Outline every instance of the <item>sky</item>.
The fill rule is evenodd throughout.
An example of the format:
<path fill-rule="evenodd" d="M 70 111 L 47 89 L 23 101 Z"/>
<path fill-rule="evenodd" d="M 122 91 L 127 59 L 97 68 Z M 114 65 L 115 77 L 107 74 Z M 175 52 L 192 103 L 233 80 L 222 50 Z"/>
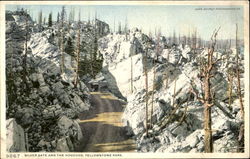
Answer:
<path fill-rule="evenodd" d="M 78 20 L 78 13 L 81 12 L 81 19 L 87 21 L 89 16 L 91 20 L 93 18 L 96 12 L 97 18 L 104 21 L 109 24 L 111 29 L 113 30 L 115 21 L 116 30 L 120 21 L 123 27 L 126 17 L 127 19 L 129 28 L 137 27 L 147 34 L 151 31 L 154 35 L 155 30 L 160 29 L 163 35 L 168 36 L 172 35 L 174 30 L 177 35 L 187 35 L 190 29 L 191 34 L 195 27 L 196 28 L 199 36 L 204 39 L 208 40 L 215 29 L 221 27 L 217 38 L 224 39 L 235 38 L 235 26 L 238 22 L 239 30 L 239 38 L 243 38 L 243 7 L 239 6 L 213 6 L 171 5 L 108 5 L 65 5 L 67 16 L 68 16 L 71 9 L 75 8 L 76 17 Z M 43 10 L 43 14 L 47 19 L 49 13 L 52 12 L 53 20 L 56 20 L 57 14 L 62 9 L 62 5 L 7 5 L 5 10 L 11 10 L 13 11 L 22 8 L 27 9 L 35 20 L 37 19 L 39 11 Z"/>

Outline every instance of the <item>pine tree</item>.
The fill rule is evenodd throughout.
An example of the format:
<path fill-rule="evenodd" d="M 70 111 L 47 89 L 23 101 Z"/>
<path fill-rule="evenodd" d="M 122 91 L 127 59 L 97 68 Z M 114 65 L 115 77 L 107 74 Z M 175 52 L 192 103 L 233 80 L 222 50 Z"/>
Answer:
<path fill-rule="evenodd" d="M 127 38 L 128 34 L 128 24 L 127 17 L 126 17 L 124 25 L 124 28 L 125 38 L 127 42 L 128 36 Z"/>
<path fill-rule="evenodd" d="M 187 45 L 189 45 L 190 47 L 191 43 L 190 30 L 189 30 L 187 38 Z"/>
<path fill-rule="evenodd" d="M 42 25 L 42 12 L 41 10 L 38 14 L 38 24 L 41 25 Z"/>
<path fill-rule="evenodd" d="M 80 46 L 80 53 L 84 53 L 84 56 L 82 57 L 80 56 L 79 72 L 79 75 L 87 75 L 85 74 L 89 73 L 89 66 L 87 57 L 88 55 L 89 45 L 83 40 L 82 39 Z"/>
<path fill-rule="evenodd" d="M 97 57 L 98 49 L 98 44 L 97 33 L 95 30 L 94 37 L 91 47 L 91 61 L 90 59 L 91 63 L 90 61 L 91 65 L 90 67 L 91 69 L 91 74 L 93 78 L 99 71 L 99 67 L 98 67 L 99 65 Z"/>
<path fill-rule="evenodd" d="M 148 35 L 151 40 L 152 38 L 152 33 L 150 29 Z"/>
<path fill-rule="evenodd" d="M 38 14 L 38 26 L 40 32 L 42 28 L 42 21 L 43 15 L 42 17 L 42 12 L 41 10 Z"/>
<path fill-rule="evenodd" d="M 201 48 L 202 44 L 201 40 L 201 36 L 199 34 L 199 38 L 197 39 L 198 43 L 198 46 L 196 47 Z"/>
<path fill-rule="evenodd" d="M 176 44 L 176 33 L 174 29 L 173 34 L 173 43 L 171 44 Z"/>
<path fill-rule="evenodd" d="M 97 59 L 98 43 L 97 45 L 97 35 L 95 35 L 94 38 L 92 45 L 93 61 L 94 63 Z"/>
<path fill-rule="evenodd" d="M 73 7 L 72 12 L 72 20 L 74 23 L 75 19 L 75 7 Z"/>
<path fill-rule="evenodd" d="M 73 18 L 72 7 L 69 13 L 68 20 L 69 26 L 70 26 L 73 20 L 72 21 Z"/>
<path fill-rule="evenodd" d="M 194 50 L 194 54 L 196 52 L 197 38 L 197 29 L 195 28 L 192 40 L 193 45 L 192 47 Z"/>
<path fill-rule="evenodd" d="M 115 16 L 114 18 L 113 24 L 114 30 L 113 31 L 115 34 L 116 30 L 115 27 L 116 29 L 115 23 L 116 25 Z"/>
<path fill-rule="evenodd" d="M 43 21 L 43 25 L 46 25 L 46 17 L 44 17 Z"/>
<path fill-rule="evenodd" d="M 118 29 L 118 33 L 121 34 L 121 22 L 119 22 Z"/>
<path fill-rule="evenodd" d="M 60 13 L 58 11 L 57 18 L 57 23 L 61 22 L 60 21 Z"/>
<path fill-rule="evenodd" d="M 187 39 L 185 35 L 184 35 L 183 39 L 184 43 L 184 45 L 187 45 Z"/>
<path fill-rule="evenodd" d="M 51 27 L 52 25 L 52 11 L 49 15 L 48 22 L 48 26 Z"/>
<path fill-rule="evenodd" d="M 181 44 L 181 37 L 179 32 L 178 40 L 178 44 Z"/>

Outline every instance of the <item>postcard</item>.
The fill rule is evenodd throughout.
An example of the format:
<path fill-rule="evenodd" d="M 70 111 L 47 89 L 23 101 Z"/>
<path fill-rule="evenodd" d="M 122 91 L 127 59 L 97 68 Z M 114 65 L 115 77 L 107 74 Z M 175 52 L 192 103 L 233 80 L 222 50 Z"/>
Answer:
<path fill-rule="evenodd" d="M 6 1 L 1 3 L 1 58 L 1 158 L 38 158 L 161 158 L 249 158 L 249 29 L 249 3 L 245 1 L 83 1 Z"/>

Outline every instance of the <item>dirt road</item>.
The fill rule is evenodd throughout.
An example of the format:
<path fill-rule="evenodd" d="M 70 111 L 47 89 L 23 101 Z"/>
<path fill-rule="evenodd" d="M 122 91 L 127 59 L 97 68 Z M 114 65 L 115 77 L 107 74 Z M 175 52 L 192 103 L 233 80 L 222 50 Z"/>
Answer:
<path fill-rule="evenodd" d="M 91 104 L 92 106 L 90 110 L 80 115 L 80 124 L 84 138 L 82 144 L 77 151 L 84 152 L 134 152 L 135 148 L 135 145 L 132 139 L 127 136 L 123 126 L 122 125 L 121 120 L 123 109 L 122 105 L 123 103 L 107 93 L 93 92 L 91 94 Z"/>

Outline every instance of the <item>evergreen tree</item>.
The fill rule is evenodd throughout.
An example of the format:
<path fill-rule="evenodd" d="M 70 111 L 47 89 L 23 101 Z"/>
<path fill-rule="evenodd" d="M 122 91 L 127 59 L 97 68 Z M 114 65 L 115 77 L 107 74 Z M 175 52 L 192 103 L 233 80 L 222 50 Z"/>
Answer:
<path fill-rule="evenodd" d="M 97 52 L 98 48 L 97 39 L 97 35 L 95 32 L 94 37 L 91 47 L 90 54 L 90 65 L 91 71 L 90 69 L 92 77 L 93 77 L 97 74 L 98 70 L 97 72 L 97 67 L 95 66 L 99 65 L 97 63 Z"/>
<path fill-rule="evenodd" d="M 121 34 L 121 22 L 119 22 L 118 29 L 118 33 Z"/>
<path fill-rule="evenodd" d="M 194 53 L 196 51 L 197 39 L 197 29 L 195 28 L 192 39 L 192 49 L 194 49 Z M 217 44 L 217 46 L 218 46 L 218 45 Z"/>
<path fill-rule="evenodd" d="M 90 50 L 90 46 L 83 40 L 82 39 L 80 46 L 80 53 L 83 53 L 84 54 L 82 58 L 80 55 L 80 61 L 79 68 L 80 66 L 79 71 L 79 75 L 81 76 L 85 75 L 90 72 L 89 61 L 87 55 L 88 57 L 88 51 Z"/>
<path fill-rule="evenodd" d="M 60 13 L 58 11 L 57 18 L 57 23 L 59 23 L 60 19 Z"/>
<path fill-rule="evenodd" d="M 115 18 L 114 16 L 113 26 L 114 28 L 113 32 L 115 33 L 116 30 L 115 29 L 116 28 L 115 24 L 116 24 Z"/>
<path fill-rule="evenodd" d="M 176 35 L 175 29 L 173 32 L 173 43 L 171 44 L 177 44 Z"/>
<path fill-rule="evenodd" d="M 42 29 L 42 12 L 41 10 L 38 14 L 38 28 L 40 32 Z"/>
<path fill-rule="evenodd" d="M 43 21 L 43 25 L 46 25 L 46 18 L 44 17 Z"/>
<path fill-rule="evenodd" d="M 73 16 L 72 13 L 72 8 L 71 11 L 69 13 L 68 22 L 70 26 L 72 22 L 73 17 L 72 19 Z"/>
<path fill-rule="evenodd" d="M 187 45 L 189 45 L 190 47 L 191 43 L 190 30 L 189 30 L 187 38 Z"/>
<path fill-rule="evenodd" d="M 127 17 L 126 17 L 124 26 L 124 30 L 126 41 L 128 38 L 127 39 L 128 32 L 128 24 Z"/>
<path fill-rule="evenodd" d="M 93 59 L 94 63 L 97 59 L 97 53 L 98 47 L 97 40 L 97 36 L 95 35 L 92 45 L 92 49 Z"/>
<path fill-rule="evenodd" d="M 51 27 L 52 25 L 52 13 L 49 14 L 48 22 L 48 26 Z"/>
<path fill-rule="evenodd" d="M 66 13 L 65 6 L 63 6 L 62 9 L 60 19 L 61 17 L 61 23 L 63 24 L 66 18 Z"/>
<path fill-rule="evenodd" d="M 38 23 L 41 27 L 42 23 L 42 12 L 41 10 L 38 14 Z"/>

